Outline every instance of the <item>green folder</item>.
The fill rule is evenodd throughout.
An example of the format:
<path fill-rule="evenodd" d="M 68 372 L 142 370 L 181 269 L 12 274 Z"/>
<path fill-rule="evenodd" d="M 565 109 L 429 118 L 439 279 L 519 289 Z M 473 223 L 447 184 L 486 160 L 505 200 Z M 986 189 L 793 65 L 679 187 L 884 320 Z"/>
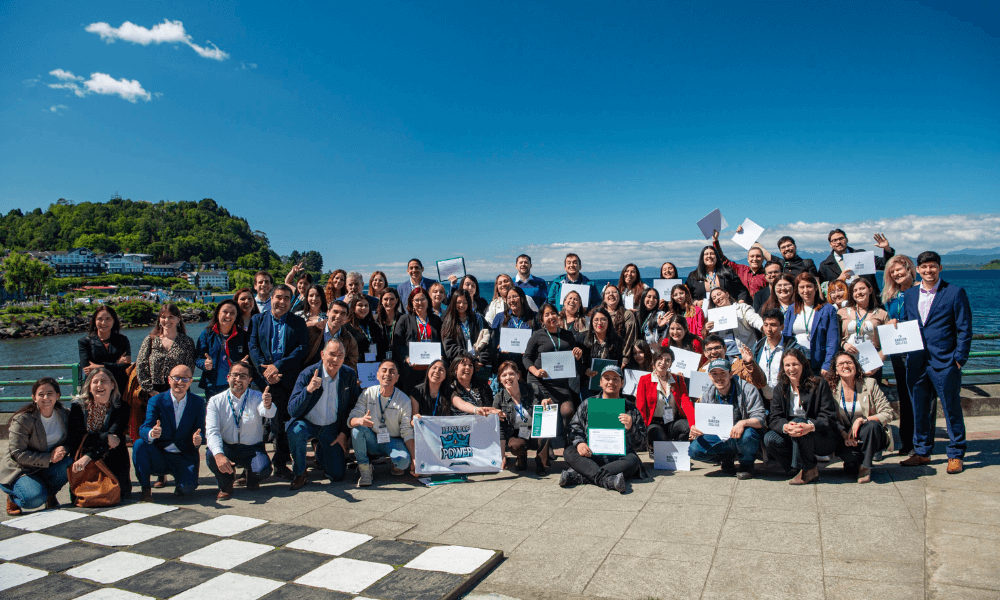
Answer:
<path fill-rule="evenodd" d="M 600 374 L 603 368 L 609 365 L 617 365 L 617 360 L 594 358 L 590 370 L 594 371 L 598 374 L 590 378 L 589 389 L 595 391 L 600 390 Z"/>
<path fill-rule="evenodd" d="M 626 412 L 626 403 L 625 399 L 613 399 L 591 398 L 587 400 L 588 406 L 588 445 L 590 438 L 590 430 L 597 429 L 613 429 L 622 430 L 621 436 L 625 436 L 624 426 L 619 420 L 619 415 Z M 594 455 L 604 455 L 602 452 L 594 451 Z"/>

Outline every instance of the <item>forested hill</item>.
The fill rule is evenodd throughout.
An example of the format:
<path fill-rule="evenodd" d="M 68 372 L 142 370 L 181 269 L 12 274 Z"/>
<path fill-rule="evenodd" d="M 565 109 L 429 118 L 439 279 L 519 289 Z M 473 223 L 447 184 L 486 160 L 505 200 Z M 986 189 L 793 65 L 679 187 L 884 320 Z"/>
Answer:
<path fill-rule="evenodd" d="M 153 262 L 164 263 L 180 260 L 224 262 L 244 258 L 244 262 L 268 264 L 270 260 L 269 243 L 264 232 L 252 231 L 245 219 L 231 214 L 213 200 L 151 203 L 117 198 L 103 203 L 87 202 L 76 204 L 60 200 L 44 211 L 39 208 L 26 214 L 16 208 L 0 219 L 0 247 L 18 250 L 66 250 L 78 247 L 85 247 L 97 253 L 120 251 L 153 255 Z"/>

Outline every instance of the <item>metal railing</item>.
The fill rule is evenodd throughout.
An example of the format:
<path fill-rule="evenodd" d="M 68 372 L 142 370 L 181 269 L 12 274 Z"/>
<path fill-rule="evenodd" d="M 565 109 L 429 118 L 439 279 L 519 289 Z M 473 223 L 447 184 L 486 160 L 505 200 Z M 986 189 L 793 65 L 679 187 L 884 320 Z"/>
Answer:
<path fill-rule="evenodd" d="M 45 370 L 70 370 L 70 378 L 60 377 L 56 379 L 60 386 L 70 386 L 69 393 L 63 391 L 62 398 L 63 403 L 68 405 L 73 395 L 77 393 L 81 383 L 81 371 L 79 363 L 70 364 L 24 365 L 0 365 L 0 371 Z M 13 413 L 27 402 L 33 401 L 31 396 L 17 396 L 13 397 L 0 397 L 0 413 Z M 34 380 L 0 380 L 0 386 L 17 386 L 30 387 L 34 384 Z"/>
<path fill-rule="evenodd" d="M 967 368 L 962 368 L 962 377 L 993 375 L 1000 375 L 1000 368 L 971 369 Z M 1000 357 L 1000 350 L 983 350 L 979 351 L 971 351 L 969 355 L 969 359 L 976 358 L 985 358 Z M 1000 340 L 1000 334 L 973 334 L 973 343 L 979 341 Z M 885 374 L 884 378 L 889 381 L 895 381 L 894 375 Z M 886 360 L 884 364 L 891 369 L 891 361 Z"/>

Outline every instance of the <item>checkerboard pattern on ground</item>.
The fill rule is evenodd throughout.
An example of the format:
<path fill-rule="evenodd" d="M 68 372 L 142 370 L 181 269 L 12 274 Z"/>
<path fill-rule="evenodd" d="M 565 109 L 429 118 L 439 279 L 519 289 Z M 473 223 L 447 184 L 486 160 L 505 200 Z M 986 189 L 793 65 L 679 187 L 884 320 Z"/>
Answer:
<path fill-rule="evenodd" d="M 264 520 L 228 515 L 214 517 L 189 509 L 157 504 L 133 504 L 111 509 L 65 509 L 32 513 L 0 523 L 0 597 L 41 599 L 134 600 L 145 598 L 267 600 L 306 599 L 456 599 L 486 575 L 503 557 L 500 551 L 379 539 L 364 534 L 269 522 Z"/>

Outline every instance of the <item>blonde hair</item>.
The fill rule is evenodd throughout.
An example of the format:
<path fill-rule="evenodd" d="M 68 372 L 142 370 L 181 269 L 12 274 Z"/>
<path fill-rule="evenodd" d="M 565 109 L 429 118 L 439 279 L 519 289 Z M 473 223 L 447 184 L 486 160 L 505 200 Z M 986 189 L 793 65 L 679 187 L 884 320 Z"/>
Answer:
<path fill-rule="evenodd" d="M 915 266 L 911 258 L 905 255 L 896 255 L 889 259 L 886 264 L 884 271 L 885 275 L 884 280 L 884 287 L 881 295 L 883 304 L 887 304 L 899 293 L 906 290 L 901 290 L 890 273 L 894 266 L 901 263 L 911 276 L 911 280 L 916 281 L 916 271 Z"/>

